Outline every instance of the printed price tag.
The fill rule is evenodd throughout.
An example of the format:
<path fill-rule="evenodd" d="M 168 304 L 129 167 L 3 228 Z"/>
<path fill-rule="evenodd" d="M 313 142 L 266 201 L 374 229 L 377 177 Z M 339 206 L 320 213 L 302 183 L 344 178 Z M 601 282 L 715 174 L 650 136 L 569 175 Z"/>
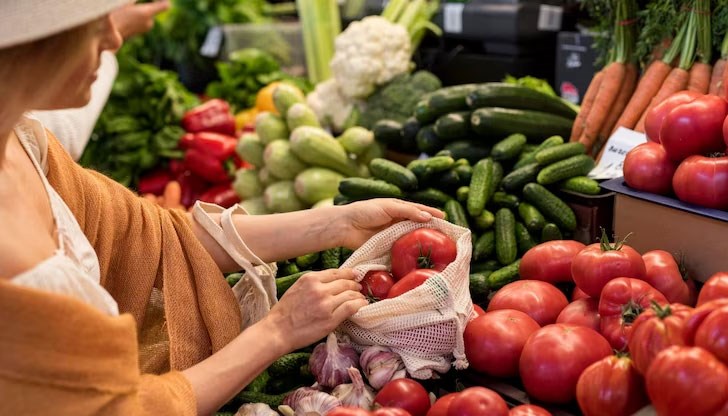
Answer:
<path fill-rule="evenodd" d="M 591 178 L 601 180 L 622 177 L 623 173 L 622 167 L 627 153 L 634 147 L 647 141 L 645 134 L 641 133 L 622 127 L 620 127 L 609 139 L 605 145 L 605 149 L 597 166 L 587 175 Z"/>
<path fill-rule="evenodd" d="M 445 32 L 449 33 L 453 33 L 457 34 L 462 33 L 463 29 L 463 24 L 462 17 L 465 4 L 463 3 L 446 3 L 444 6 L 444 23 L 443 28 Z"/>
<path fill-rule="evenodd" d="M 223 38 L 223 32 L 221 27 L 217 26 L 210 28 L 203 43 L 200 49 L 200 55 L 211 58 L 217 58 L 220 52 L 222 46 Z"/>
<path fill-rule="evenodd" d="M 561 30 L 563 12 L 563 8 L 560 6 L 541 4 L 539 7 L 539 13 L 537 26 L 538 30 L 545 31 L 557 31 Z"/>

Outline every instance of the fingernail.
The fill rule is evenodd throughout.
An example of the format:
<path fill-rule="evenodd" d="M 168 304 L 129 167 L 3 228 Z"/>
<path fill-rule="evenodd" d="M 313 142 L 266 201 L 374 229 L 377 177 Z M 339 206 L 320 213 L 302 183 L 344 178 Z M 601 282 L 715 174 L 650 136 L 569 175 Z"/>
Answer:
<path fill-rule="evenodd" d="M 428 212 L 424 211 L 420 211 L 420 218 L 422 218 L 424 220 L 428 220 L 432 219 L 432 215 Z"/>

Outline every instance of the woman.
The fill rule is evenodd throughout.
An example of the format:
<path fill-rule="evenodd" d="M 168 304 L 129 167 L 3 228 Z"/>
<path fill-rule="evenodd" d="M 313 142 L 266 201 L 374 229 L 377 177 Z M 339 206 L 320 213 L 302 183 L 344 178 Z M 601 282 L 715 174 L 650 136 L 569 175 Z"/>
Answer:
<path fill-rule="evenodd" d="M 99 174 L 78 167 L 39 122 L 23 115 L 28 111 L 82 106 L 87 103 L 101 51 L 117 49 L 121 41 L 108 14 L 127 0 L 26 0 L 0 2 L 0 189 L 0 395 L 0 414 L 69 414 L 179 415 L 211 414 L 279 356 L 322 338 L 366 303 L 352 270 L 331 270 L 306 274 L 276 303 L 270 291 L 270 281 L 255 278 L 269 269 L 266 263 L 338 245 L 356 248 L 378 231 L 401 219 L 424 221 L 443 214 L 434 209 L 392 200 L 359 203 L 288 214 L 254 217 L 199 204 L 193 214 L 164 210 L 138 197 Z M 244 310 L 253 301 L 271 311 L 244 326 L 236 298 L 226 286 L 221 273 L 242 268 L 248 272 L 248 288 L 237 293 Z"/>

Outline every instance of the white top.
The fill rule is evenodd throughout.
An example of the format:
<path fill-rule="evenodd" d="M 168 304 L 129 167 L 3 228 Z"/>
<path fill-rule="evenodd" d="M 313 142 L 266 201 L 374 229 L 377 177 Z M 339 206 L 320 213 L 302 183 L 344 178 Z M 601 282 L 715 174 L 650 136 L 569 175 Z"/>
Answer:
<path fill-rule="evenodd" d="M 58 248 L 55 254 L 28 270 L 14 277 L 10 282 L 19 285 L 75 297 L 92 305 L 110 315 L 115 316 L 119 314 L 117 303 L 100 283 L 100 268 L 97 255 L 69 208 L 49 183 L 46 177 L 47 165 L 47 138 L 43 126 L 36 120 L 25 118 L 16 126 L 15 132 L 39 173 L 48 196 L 58 235 Z"/>

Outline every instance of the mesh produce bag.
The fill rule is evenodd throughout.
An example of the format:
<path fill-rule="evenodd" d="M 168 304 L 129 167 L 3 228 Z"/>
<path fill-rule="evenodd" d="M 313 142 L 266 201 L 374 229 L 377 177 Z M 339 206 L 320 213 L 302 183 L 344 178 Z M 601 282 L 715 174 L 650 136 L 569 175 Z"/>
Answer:
<path fill-rule="evenodd" d="M 375 235 L 351 255 L 341 268 L 354 268 L 360 281 L 369 270 L 391 269 L 390 251 L 393 244 L 399 237 L 419 228 L 433 228 L 442 232 L 456 242 L 457 250 L 456 259 L 442 271 L 418 287 L 395 298 L 382 300 L 362 308 L 339 327 L 338 331 L 347 334 L 355 346 L 381 345 L 389 347 L 401 356 L 409 374 L 414 378 L 428 379 L 433 376 L 433 370 L 444 374 L 450 369 L 452 358 L 457 369 L 465 369 L 468 365 L 464 350 L 463 332 L 473 309 L 469 289 L 469 268 L 472 248 L 470 230 L 438 219 L 434 219 L 427 223 L 407 221 L 400 222 Z"/>

